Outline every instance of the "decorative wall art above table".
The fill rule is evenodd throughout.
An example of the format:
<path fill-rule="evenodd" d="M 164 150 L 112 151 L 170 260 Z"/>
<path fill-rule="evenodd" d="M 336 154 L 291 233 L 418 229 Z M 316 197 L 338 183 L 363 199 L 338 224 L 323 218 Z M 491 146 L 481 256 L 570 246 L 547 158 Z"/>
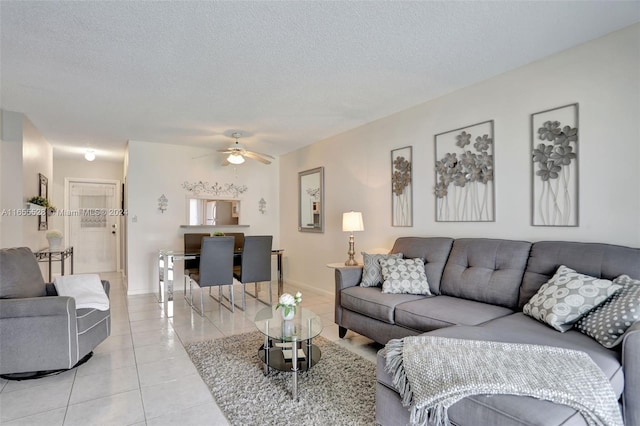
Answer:
<path fill-rule="evenodd" d="M 434 191 L 436 202 L 436 222 L 478 222 L 495 221 L 494 180 L 494 120 L 487 121 L 435 135 L 435 164 L 436 184 Z"/>
<path fill-rule="evenodd" d="M 576 103 L 531 114 L 532 164 L 532 226 L 578 226 L 578 115 L 578 104 Z"/>
<path fill-rule="evenodd" d="M 392 189 L 392 226 L 403 227 L 409 227 L 413 226 L 412 174 L 412 146 L 396 149 L 391 151 Z"/>

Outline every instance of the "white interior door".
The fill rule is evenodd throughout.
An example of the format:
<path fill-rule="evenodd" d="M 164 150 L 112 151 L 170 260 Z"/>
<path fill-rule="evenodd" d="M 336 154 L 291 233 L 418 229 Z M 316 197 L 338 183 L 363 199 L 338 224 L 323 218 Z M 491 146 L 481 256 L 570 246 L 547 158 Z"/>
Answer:
<path fill-rule="evenodd" d="M 74 248 L 74 272 L 77 273 L 117 271 L 118 246 L 119 230 L 118 231 L 119 216 L 117 190 L 119 186 L 117 182 L 109 183 L 101 182 L 69 181 L 67 187 L 69 209 L 71 213 L 68 217 L 69 242 Z"/>

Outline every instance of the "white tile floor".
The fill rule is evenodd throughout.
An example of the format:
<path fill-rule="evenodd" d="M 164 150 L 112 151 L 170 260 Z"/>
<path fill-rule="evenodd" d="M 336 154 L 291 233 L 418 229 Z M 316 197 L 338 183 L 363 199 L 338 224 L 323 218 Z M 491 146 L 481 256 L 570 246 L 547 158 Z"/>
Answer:
<path fill-rule="evenodd" d="M 114 274 L 101 274 L 102 278 L 111 281 L 111 293 L 112 335 L 97 347 L 92 358 L 85 364 L 73 370 L 52 377 L 27 381 L 7 381 L 0 379 L 0 425 L 176 425 L 228 425 L 227 421 L 201 379 L 183 347 L 186 343 L 254 331 L 253 316 L 264 306 L 248 296 L 246 313 L 238 310 L 233 314 L 206 296 L 204 318 L 192 311 L 182 298 L 182 293 L 176 293 L 173 318 L 166 318 L 154 295 L 127 296 L 121 276 Z M 336 325 L 333 321 L 333 296 L 304 289 L 303 305 L 317 313 L 322 319 L 324 327 L 323 336 L 373 361 L 378 347 L 369 339 L 351 332 L 343 339 L 339 339 Z M 285 285 L 285 291 L 296 292 L 296 288 Z M 236 286 L 236 302 L 240 296 L 240 287 Z M 274 281 L 274 294 L 278 285 Z"/>

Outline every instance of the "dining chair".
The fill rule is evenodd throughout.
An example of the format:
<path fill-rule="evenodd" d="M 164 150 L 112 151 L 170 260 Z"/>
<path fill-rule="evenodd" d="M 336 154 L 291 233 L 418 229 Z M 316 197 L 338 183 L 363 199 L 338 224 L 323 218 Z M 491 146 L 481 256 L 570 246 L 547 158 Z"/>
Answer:
<path fill-rule="evenodd" d="M 272 302 L 271 263 L 272 240 L 273 236 L 246 236 L 244 239 L 244 244 L 240 266 L 234 267 L 234 276 L 242 285 L 242 304 L 241 309 L 246 311 L 246 300 L 245 296 L 247 283 L 255 283 L 255 297 L 258 301 L 271 306 Z M 269 304 L 258 298 L 258 283 L 269 281 Z"/>
<path fill-rule="evenodd" d="M 202 239 L 209 236 L 209 233 L 185 233 L 183 238 L 184 244 L 184 255 L 193 254 L 199 254 L 201 250 Z M 194 259 L 184 259 L 184 285 L 183 287 L 185 300 L 189 301 L 186 290 L 188 282 L 191 280 L 190 275 L 199 273 L 199 261 L 197 257 L 192 258 Z"/>
<path fill-rule="evenodd" d="M 198 313 L 203 316 L 204 308 L 202 292 L 204 287 L 209 287 L 209 292 L 211 296 L 211 287 L 218 286 L 219 298 L 212 297 L 222 306 L 234 313 L 233 273 L 234 237 L 203 237 L 202 242 L 199 263 L 198 274 L 190 273 L 190 304 L 193 309 L 197 311 L 193 303 L 193 296 L 191 288 L 192 283 L 195 282 L 200 288 L 200 310 Z M 222 287 L 229 285 L 229 307 L 222 303 L 223 295 Z"/>

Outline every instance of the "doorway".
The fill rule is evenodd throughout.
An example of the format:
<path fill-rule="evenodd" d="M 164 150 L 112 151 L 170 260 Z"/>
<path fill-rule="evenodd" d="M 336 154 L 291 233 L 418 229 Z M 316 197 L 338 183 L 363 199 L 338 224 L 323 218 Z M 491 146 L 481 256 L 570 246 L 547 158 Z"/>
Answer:
<path fill-rule="evenodd" d="M 94 180 L 65 178 L 65 203 L 66 207 L 65 226 L 68 244 L 74 247 L 74 272 L 78 273 L 101 272 L 112 272 L 120 270 L 120 233 L 119 226 L 122 213 L 119 208 L 119 181 L 109 180 Z"/>

